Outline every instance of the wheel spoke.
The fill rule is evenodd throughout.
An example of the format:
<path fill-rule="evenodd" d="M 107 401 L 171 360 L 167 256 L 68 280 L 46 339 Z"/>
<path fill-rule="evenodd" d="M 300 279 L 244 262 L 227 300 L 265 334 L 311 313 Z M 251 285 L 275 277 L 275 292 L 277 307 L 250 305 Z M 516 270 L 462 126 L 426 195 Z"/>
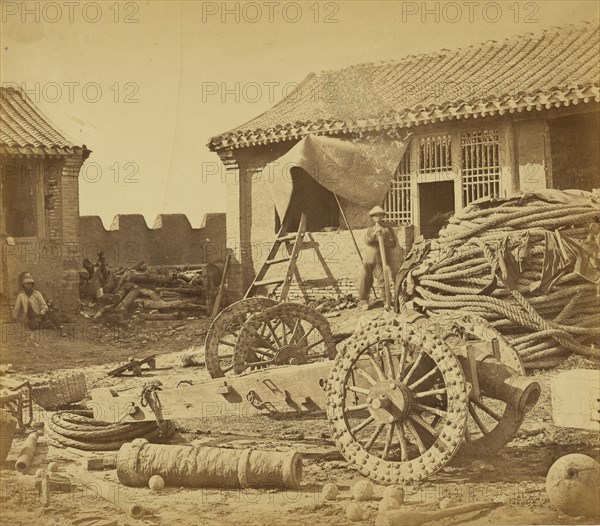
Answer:
<path fill-rule="evenodd" d="M 357 365 L 356 364 L 353 370 L 354 370 L 360 375 L 368 382 L 373 386 L 376 382 L 371 376 Z"/>
<path fill-rule="evenodd" d="M 367 395 L 369 394 L 369 390 L 364 388 L 359 387 L 355 385 L 349 385 L 348 384 L 347 389 L 354 392 L 363 394 Z"/>
<path fill-rule="evenodd" d="M 417 356 L 413 362 L 413 363 L 409 370 L 405 376 L 402 380 L 404 384 L 408 383 L 409 380 L 412 375 L 416 369 L 422 357 L 425 354 L 422 350 Z"/>
<path fill-rule="evenodd" d="M 412 420 L 412 421 L 416 423 L 428 432 L 434 437 L 436 438 L 440 435 L 439 434 L 434 428 L 418 415 L 413 414 L 408 417 Z"/>
<path fill-rule="evenodd" d="M 487 429 L 471 404 L 470 403 L 468 408 L 471 415 L 473 419 L 483 434 L 486 435 L 490 433 Z"/>
<path fill-rule="evenodd" d="M 393 364 L 391 351 L 389 347 L 389 344 L 385 343 L 384 344 L 385 349 L 384 354 L 385 358 L 389 372 L 389 378 L 394 379 L 396 375 L 395 374 L 394 368 Z"/>
<path fill-rule="evenodd" d="M 414 394 L 415 399 L 416 398 L 422 398 L 430 396 L 432 396 L 440 394 L 445 394 L 446 392 L 446 388 L 437 388 L 439 389 L 435 389 Z"/>
<path fill-rule="evenodd" d="M 271 350 L 274 354 L 275 352 L 276 354 L 277 350 L 273 345 L 273 344 L 263 337 L 258 337 L 257 340 L 258 341 L 267 348 Z M 256 353 L 256 351 L 258 350 L 254 349 Z"/>
<path fill-rule="evenodd" d="M 282 347 L 281 343 L 274 330 L 270 322 L 270 321 L 267 320 L 265 323 L 266 323 L 275 341 L 276 345 L 280 348 Z"/>
<path fill-rule="evenodd" d="M 438 369 L 437 364 L 433 369 L 414 382 L 408 386 L 408 389 L 413 390 L 419 385 L 420 385 L 427 380 L 434 376 Z"/>
<path fill-rule="evenodd" d="M 348 407 L 345 408 L 344 411 L 345 412 L 355 411 L 369 408 L 370 406 L 370 404 L 364 403 L 363 404 L 359 404 L 354 406 Z"/>
<path fill-rule="evenodd" d="M 398 434 L 400 447 L 401 461 L 404 462 L 408 460 L 408 451 L 405 433 L 401 422 L 396 429 Z"/>
<path fill-rule="evenodd" d="M 405 421 L 406 426 L 409 433 L 414 439 L 415 443 L 417 446 L 421 455 L 423 455 L 427 450 L 427 449 L 416 429 L 413 424 L 409 421 Z"/>
<path fill-rule="evenodd" d="M 220 339 L 219 342 L 219 344 L 221 344 L 232 347 L 236 347 L 234 346 L 236 345 L 223 339 Z"/>
<path fill-rule="evenodd" d="M 404 372 L 405 362 L 406 364 L 407 350 L 406 343 L 402 342 L 401 352 L 399 360 L 399 368 L 398 373 L 396 379 L 398 380 L 402 380 L 402 377 Z"/>
<path fill-rule="evenodd" d="M 364 448 L 367 452 L 371 446 L 372 447 L 375 442 L 383 430 L 386 424 L 382 423 L 381 423 L 373 433 L 372 435 L 364 447 Z"/>
<path fill-rule="evenodd" d="M 473 399 L 471 402 L 473 403 L 482 410 L 495 420 L 499 422 L 502 418 L 502 416 L 496 412 L 491 408 L 487 405 L 482 402 L 481 400 Z"/>
<path fill-rule="evenodd" d="M 321 339 L 309 345 L 305 346 L 300 349 L 302 351 L 307 351 L 312 348 L 324 342 L 325 340 L 326 339 L 322 338 Z"/>
<path fill-rule="evenodd" d="M 228 367 L 224 369 L 223 368 L 223 372 L 224 374 L 232 370 L 234 366 L 232 365 Z"/>
<path fill-rule="evenodd" d="M 423 404 L 418 403 L 414 405 L 423 412 L 426 412 L 435 415 L 442 418 L 446 418 L 447 416 L 447 412 L 440 409 Z"/>
<path fill-rule="evenodd" d="M 393 421 L 390 425 L 386 438 L 385 446 L 384 449 L 382 459 L 385 460 L 389 454 L 390 449 L 392 445 L 393 436 L 395 427 L 395 423 Z"/>
<path fill-rule="evenodd" d="M 368 416 L 370 417 L 366 419 L 362 422 L 350 430 L 351 434 L 354 435 L 358 432 L 366 427 L 370 424 L 375 420 L 373 416 Z"/>
<path fill-rule="evenodd" d="M 292 342 L 294 342 L 297 336 L 297 332 L 300 326 L 300 318 L 296 318 L 295 324 L 293 330 L 292 329 L 292 334 L 290 340 Z"/>
<path fill-rule="evenodd" d="M 282 325 L 282 333 L 283 345 L 287 345 L 288 344 L 287 335 L 287 325 L 288 324 L 284 323 Z"/>
<path fill-rule="evenodd" d="M 379 366 L 373 356 L 369 353 L 367 353 L 367 355 L 372 365 L 376 372 L 379 379 L 382 380 L 386 380 L 387 378 L 384 373 Z"/>

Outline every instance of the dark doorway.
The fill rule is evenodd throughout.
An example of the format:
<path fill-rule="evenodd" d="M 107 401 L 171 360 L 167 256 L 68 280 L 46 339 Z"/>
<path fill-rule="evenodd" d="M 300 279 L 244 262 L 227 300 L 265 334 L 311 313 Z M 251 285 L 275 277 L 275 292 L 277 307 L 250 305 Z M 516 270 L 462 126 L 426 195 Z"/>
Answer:
<path fill-rule="evenodd" d="M 428 239 L 435 238 L 448 219 L 454 212 L 454 181 L 442 181 L 444 182 L 423 183 L 419 184 L 419 193 L 421 234 Z"/>
<path fill-rule="evenodd" d="M 599 185 L 598 176 L 600 169 L 598 146 L 600 142 L 599 121 L 600 123 L 599 112 L 575 115 L 548 120 L 550 135 L 551 163 L 552 167 L 552 187 L 559 189 L 578 189 L 590 191 Z"/>
<path fill-rule="evenodd" d="M 299 168 L 292 168 L 293 189 L 289 207 L 287 211 L 288 219 L 288 231 L 296 231 L 299 225 L 300 217 L 304 211 L 307 215 L 307 231 L 316 232 L 339 226 L 339 209 L 333 193 L 322 186 L 303 170 Z M 279 230 L 281 220 L 276 212 L 275 231 Z"/>

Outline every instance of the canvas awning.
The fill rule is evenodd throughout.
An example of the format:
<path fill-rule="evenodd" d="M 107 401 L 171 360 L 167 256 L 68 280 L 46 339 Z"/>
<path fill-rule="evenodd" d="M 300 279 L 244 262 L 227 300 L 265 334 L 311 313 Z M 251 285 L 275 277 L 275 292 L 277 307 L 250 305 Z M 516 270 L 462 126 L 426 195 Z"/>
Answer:
<path fill-rule="evenodd" d="M 369 208 L 382 203 L 389 189 L 392 178 L 408 146 L 409 139 L 402 141 L 398 140 L 386 142 L 352 141 L 333 138 L 326 136 L 308 135 L 281 157 L 266 166 L 261 172 L 261 180 L 265 182 L 280 218 L 283 218 L 289 206 L 293 189 L 292 169 L 301 168 L 321 185 L 340 197 L 364 207 Z"/>

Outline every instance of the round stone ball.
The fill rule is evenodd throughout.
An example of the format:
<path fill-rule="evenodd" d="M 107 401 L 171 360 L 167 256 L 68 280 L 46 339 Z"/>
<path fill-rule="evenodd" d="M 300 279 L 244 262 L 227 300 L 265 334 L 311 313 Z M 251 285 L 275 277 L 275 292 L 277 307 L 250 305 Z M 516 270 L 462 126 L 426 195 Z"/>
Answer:
<path fill-rule="evenodd" d="M 363 520 L 364 513 L 362 507 L 358 503 L 354 502 L 350 502 L 346 508 L 346 515 L 349 520 L 355 522 Z"/>
<path fill-rule="evenodd" d="M 40 479 L 42 478 L 44 474 L 44 470 L 40 468 L 36 470 L 35 477 L 36 479 Z"/>
<path fill-rule="evenodd" d="M 581 454 L 569 454 L 558 459 L 549 469 L 546 479 L 546 491 L 553 506 L 561 513 L 572 516 L 586 516 L 600 518 L 600 464 L 589 456 Z"/>
<path fill-rule="evenodd" d="M 50 462 L 49 464 L 48 462 L 47 470 L 50 472 L 57 472 L 58 470 L 58 464 L 55 462 Z"/>
<path fill-rule="evenodd" d="M 155 491 L 159 491 L 163 489 L 165 484 L 163 478 L 159 475 L 153 475 L 149 480 L 148 484 L 151 490 Z"/>
<path fill-rule="evenodd" d="M 380 502 L 378 508 L 379 513 L 385 513 L 388 511 L 401 508 L 397 500 L 391 497 L 384 497 Z"/>
<path fill-rule="evenodd" d="M 403 488 L 398 486 L 389 486 L 384 489 L 383 494 L 383 499 L 390 498 L 396 500 L 399 504 L 403 504 L 405 500 L 405 492 Z"/>
<path fill-rule="evenodd" d="M 366 501 L 370 500 L 373 496 L 373 485 L 370 481 L 366 480 L 361 480 L 354 484 L 352 488 L 352 494 L 354 498 L 358 501 Z"/>
<path fill-rule="evenodd" d="M 337 485 L 333 483 L 328 483 L 323 486 L 322 491 L 322 495 L 325 500 L 335 500 L 339 492 Z"/>

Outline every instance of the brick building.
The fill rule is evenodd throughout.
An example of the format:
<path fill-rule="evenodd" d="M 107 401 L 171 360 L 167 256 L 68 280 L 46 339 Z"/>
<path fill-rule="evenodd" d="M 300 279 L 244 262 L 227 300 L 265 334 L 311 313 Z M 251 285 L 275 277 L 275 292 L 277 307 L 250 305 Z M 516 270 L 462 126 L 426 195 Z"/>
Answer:
<path fill-rule="evenodd" d="M 24 271 L 30 271 L 36 279 L 36 286 L 64 310 L 78 308 L 78 273 L 81 258 L 78 253 L 79 235 L 79 194 L 78 179 L 80 168 L 91 152 L 84 146 L 76 146 L 57 130 L 22 91 L 11 88 L 0 88 L 0 165 L 2 177 L 0 188 L 2 210 L 0 219 L 2 250 L 2 271 L 0 290 L 3 312 L 13 303 L 20 286 L 17 276 Z"/>
<path fill-rule="evenodd" d="M 490 41 L 451 51 L 447 50 L 403 58 L 393 62 L 360 65 L 308 75 L 292 94 L 252 121 L 211 139 L 208 148 L 218 153 L 226 168 L 228 192 L 227 219 L 228 242 L 237 259 L 232 276 L 234 287 L 241 293 L 251 282 L 275 236 L 279 218 L 264 175 L 279 160 L 294 163 L 288 152 L 308 136 L 331 137 L 343 142 L 372 139 L 391 146 L 406 138 L 406 151 L 387 181 L 387 193 L 380 202 L 396 226 L 400 242 L 407 249 L 416 235 L 435 236 L 440 217 L 459 210 L 476 199 L 547 188 L 576 188 L 588 190 L 598 186 L 599 166 L 599 27 L 597 22 L 549 29 L 537 35 L 525 34 L 500 42 Z M 299 269 L 309 284 L 328 285 L 310 291 L 322 294 L 353 292 L 361 266 L 328 184 L 307 169 L 301 175 L 314 181 L 310 192 L 299 191 L 291 197 L 288 214 L 303 209 L 315 217 L 309 225 L 313 239 L 319 243 L 320 255 L 301 257 Z M 341 198 L 341 204 L 360 245 L 368 220 L 365 200 Z M 285 177 L 285 171 L 275 168 L 275 177 Z M 364 194 L 370 194 L 373 188 L 366 184 Z"/>

